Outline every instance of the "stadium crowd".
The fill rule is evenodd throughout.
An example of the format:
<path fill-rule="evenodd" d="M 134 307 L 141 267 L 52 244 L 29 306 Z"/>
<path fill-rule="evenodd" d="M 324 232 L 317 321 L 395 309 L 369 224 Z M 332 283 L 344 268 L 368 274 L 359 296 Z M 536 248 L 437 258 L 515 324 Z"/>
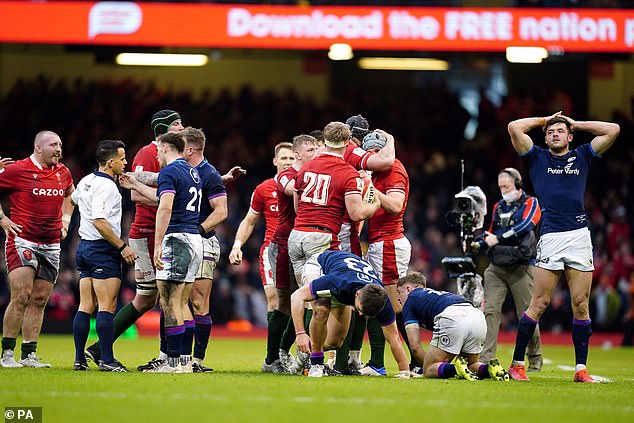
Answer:
<path fill-rule="evenodd" d="M 426 274 L 430 288 L 455 291 L 455 281 L 447 278 L 440 262 L 444 256 L 461 256 L 457 227 L 451 225 L 446 216 L 452 205 L 453 195 L 460 191 L 460 160 L 465 158 L 466 184 L 480 186 L 488 197 L 490 209 L 500 195 L 496 183 L 499 170 L 511 166 L 520 170 L 528 182 L 525 165 L 512 148 L 506 129 L 508 122 L 524 116 L 547 116 L 558 110 L 580 119 L 591 118 L 582 110 L 573 110 L 566 93 L 551 97 L 543 91 L 530 95 L 511 92 L 498 108 L 485 99 L 480 103 L 479 126 L 474 139 L 465 140 L 464 129 L 470 115 L 443 83 L 431 83 L 406 93 L 357 92 L 351 86 L 322 105 L 291 90 L 258 92 L 246 85 L 235 92 L 222 88 L 197 93 L 167 89 L 149 81 L 125 80 L 56 80 L 41 76 L 32 80 L 20 79 L 0 101 L 1 156 L 19 159 L 30 156 L 34 134 L 45 128 L 57 132 L 63 140 L 64 161 L 76 181 L 95 169 L 94 148 L 100 139 L 124 139 L 130 157 L 151 140 L 149 123 L 151 114 L 162 108 L 178 110 L 184 118 L 184 124 L 202 128 L 207 136 L 206 157 L 222 174 L 237 164 L 249 171 L 245 176 L 227 185 L 229 216 L 217 229 L 222 255 L 216 273 L 210 313 L 215 324 L 245 319 L 257 326 L 266 327 L 266 303 L 259 275 L 257 259 L 263 233 L 263 222 L 258 222 L 254 234 L 244 246 L 244 260 L 240 266 L 230 266 L 227 259 L 239 222 L 248 208 L 250 195 L 256 185 L 274 174 L 271 159 L 273 148 L 280 141 L 291 141 L 294 135 L 322 128 L 327 123 L 361 113 L 369 120 L 371 128 L 379 127 L 395 135 L 397 156 L 407 168 L 412 186 L 405 219 L 405 231 L 412 244 L 411 269 Z M 622 142 L 616 143 L 608 155 L 609 159 L 594 162 L 585 201 L 594 245 L 594 266 L 591 313 L 595 330 L 620 330 L 630 311 L 634 270 L 631 224 L 634 197 L 628 192 L 634 180 L 630 164 L 634 158 L 628 143 L 634 129 L 633 117 L 616 110 L 610 120 L 620 125 Z M 75 269 L 78 217 L 74 216 L 67 239 L 63 241 L 60 275 L 47 308 L 45 328 L 51 329 L 53 320 L 66 329 L 78 305 L 78 275 Z M 572 313 L 566 284 L 559 284 L 550 307 L 540 322 L 543 330 L 570 330 Z M 122 190 L 124 206 L 122 233 L 126 236 L 134 215 L 134 207 L 126 190 Z M 127 304 L 134 295 L 134 274 L 130 268 L 122 284 L 120 304 Z M 3 253 L 0 268 L 0 310 L 5 309 L 9 297 Z M 503 309 L 502 329 L 510 329 L 516 322 L 513 304 L 508 300 Z M 574 143 L 588 142 L 580 135 Z M 491 215 L 484 219 L 488 228 Z"/>

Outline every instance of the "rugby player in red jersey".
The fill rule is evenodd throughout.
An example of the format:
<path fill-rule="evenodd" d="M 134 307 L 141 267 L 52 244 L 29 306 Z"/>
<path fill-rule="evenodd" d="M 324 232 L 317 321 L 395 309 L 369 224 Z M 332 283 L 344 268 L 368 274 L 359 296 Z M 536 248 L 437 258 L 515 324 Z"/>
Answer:
<path fill-rule="evenodd" d="M 295 214 L 293 195 L 295 183 L 294 177 L 305 162 L 313 158 L 318 148 L 318 142 L 314 137 L 303 134 L 294 137 L 292 147 L 295 159 L 295 163 L 278 174 L 275 178 L 278 216 L 278 223 L 272 238 L 268 253 L 273 275 L 276 299 L 276 306 L 269 320 L 267 343 L 267 356 L 262 367 L 262 372 L 275 373 L 285 373 L 291 364 L 288 352 L 295 338 L 290 319 L 290 303 L 291 283 L 295 281 L 290 267 L 287 241 L 290 233 L 294 226 Z"/>
<path fill-rule="evenodd" d="M 269 245 L 278 223 L 278 197 L 276 179 L 279 174 L 293 165 L 295 161 L 292 144 L 288 142 L 282 142 L 275 145 L 273 163 L 277 169 L 276 177 L 268 179 L 257 185 L 251 197 L 250 206 L 246 215 L 239 225 L 229 257 L 230 264 L 238 265 L 242 263 L 242 246 L 250 236 L 260 215 L 264 215 L 265 221 L 265 232 L 264 241 L 260 249 L 259 262 L 259 271 L 267 301 L 267 315 L 268 319 L 277 305 L 277 297 L 271 267 L 268 256 Z"/>
<path fill-rule="evenodd" d="M 50 364 L 41 363 L 35 353 L 43 319 L 43 312 L 58 275 L 60 259 L 60 242 L 66 235 L 74 207 L 69 199 L 75 187 L 69 169 L 59 162 L 62 156 L 62 142 L 58 134 L 51 131 L 41 131 L 35 136 L 33 153 L 30 157 L 7 166 L 0 171 L 0 191 L 8 193 L 11 206 L 11 218 L 5 216 L 0 206 L 0 225 L 7 235 L 6 256 L 11 297 L 4 316 L 1 367 L 50 367 Z M 14 353 L 17 336 L 22 329 L 21 360 L 15 362 Z"/>
<path fill-rule="evenodd" d="M 363 203 L 361 195 L 363 183 L 357 171 L 342 158 L 352 135 L 348 125 L 340 122 L 331 122 L 323 130 L 326 151 L 313 159 L 302 168 L 295 177 L 296 182 L 294 198 L 297 212 L 294 228 L 289 237 L 288 245 L 289 255 L 298 284 L 301 286 L 301 278 L 306 261 L 313 255 L 330 249 L 339 250 L 339 234 L 346 210 L 352 221 L 360 221 L 372 216 L 381 205 L 377 198 L 371 203 Z M 320 357 L 311 357 L 311 363 L 323 361 L 323 351 Z"/>

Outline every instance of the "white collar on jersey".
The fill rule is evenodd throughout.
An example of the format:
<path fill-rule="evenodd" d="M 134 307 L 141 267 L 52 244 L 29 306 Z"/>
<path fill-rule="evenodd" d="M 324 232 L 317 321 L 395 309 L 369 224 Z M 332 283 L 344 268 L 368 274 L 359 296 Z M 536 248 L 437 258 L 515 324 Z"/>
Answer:
<path fill-rule="evenodd" d="M 343 155 L 328 151 L 325 151 L 320 154 L 325 155 L 329 155 L 337 157 L 343 158 Z"/>
<path fill-rule="evenodd" d="M 34 165 L 40 169 L 41 170 L 43 170 L 43 166 L 37 161 L 34 154 L 33 153 L 30 157 L 30 158 Z"/>

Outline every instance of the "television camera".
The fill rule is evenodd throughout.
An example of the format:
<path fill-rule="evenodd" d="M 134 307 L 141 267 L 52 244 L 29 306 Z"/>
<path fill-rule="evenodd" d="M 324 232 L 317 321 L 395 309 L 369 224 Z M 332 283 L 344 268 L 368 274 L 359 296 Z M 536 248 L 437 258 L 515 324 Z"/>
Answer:
<path fill-rule="evenodd" d="M 465 255 L 461 257 L 446 257 L 441 260 L 448 277 L 457 280 L 457 288 L 458 294 L 469 300 L 476 307 L 480 307 L 483 299 L 483 292 L 482 277 L 476 274 L 475 257 L 470 244 L 476 240 L 475 231 L 483 227 L 484 217 L 487 213 L 486 197 L 482 189 L 477 186 L 468 186 L 454 196 L 453 209 L 447 214 L 450 225 L 460 227 L 460 241 Z"/>

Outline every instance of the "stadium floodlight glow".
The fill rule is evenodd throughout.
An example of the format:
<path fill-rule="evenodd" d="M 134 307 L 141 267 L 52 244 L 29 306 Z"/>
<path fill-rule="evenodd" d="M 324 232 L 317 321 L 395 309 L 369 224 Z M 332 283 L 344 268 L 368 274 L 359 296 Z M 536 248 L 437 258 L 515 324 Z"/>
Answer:
<path fill-rule="evenodd" d="M 349 44 L 343 43 L 335 43 L 330 46 L 328 54 L 329 59 L 335 61 L 351 60 L 354 57 L 352 48 Z"/>
<path fill-rule="evenodd" d="M 515 63 L 540 63 L 549 56 L 548 52 L 545 48 L 541 47 L 506 47 L 506 58 L 508 62 Z"/>
<path fill-rule="evenodd" d="M 203 54 L 171 54 L 149 53 L 121 53 L 116 56 L 116 64 L 121 65 L 146 66 L 203 66 L 207 64 L 208 60 L 208 56 Z"/>
<path fill-rule="evenodd" d="M 378 57 L 368 57 L 359 59 L 358 65 L 361 69 L 374 70 L 429 70 L 444 71 L 449 69 L 449 63 L 444 60 L 428 58 L 400 58 Z"/>

